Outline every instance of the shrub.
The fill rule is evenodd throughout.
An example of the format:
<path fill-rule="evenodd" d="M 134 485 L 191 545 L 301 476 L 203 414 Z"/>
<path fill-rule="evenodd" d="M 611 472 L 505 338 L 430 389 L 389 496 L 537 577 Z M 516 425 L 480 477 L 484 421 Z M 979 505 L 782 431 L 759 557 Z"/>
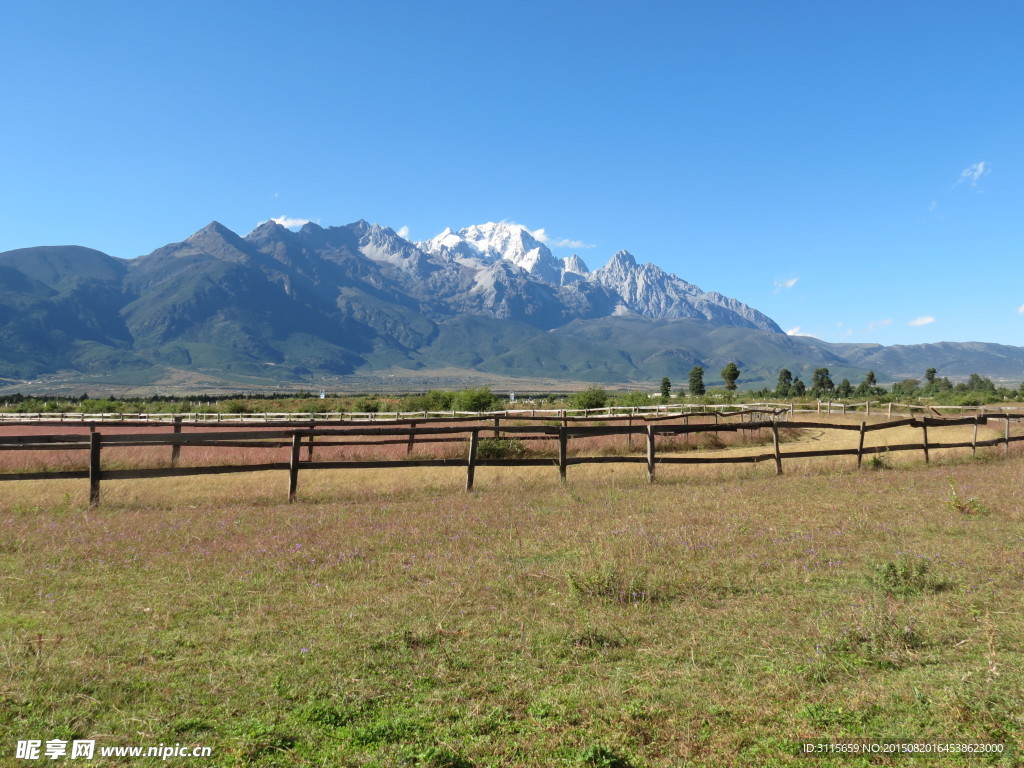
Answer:
<path fill-rule="evenodd" d="M 572 394 L 568 399 L 570 407 L 574 409 L 596 409 L 605 407 L 608 400 L 607 392 L 603 389 L 598 387 L 591 387 L 589 388 Z"/>
<path fill-rule="evenodd" d="M 370 397 L 361 397 L 355 403 L 354 408 L 357 413 L 378 413 L 381 407 L 381 403 L 378 399 Z"/>
<path fill-rule="evenodd" d="M 614 400 L 616 405 L 628 407 L 642 407 L 651 405 L 651 398 L 643 392 L 632 391 L 618 397 Z"/>
<path fill-rule="evenodd" d="M 483 387 L 479 389 L 466 389 L 454 394 L 453 399 L 453 406 L 456 410 L 478 412 L 489 411 L 493 409 L 495 403 L 498 398 L 490 391 L 489 387 Z"/>
<path fill-rule="evenodd" d="M 892 595 L 909 596 L 930 592 L 938 592 L 949 588 L 949 581 L 943 577 L 932 572 L 931 561 L 926 558 L 903 554 L 897 560 L 875 565 L 868 574 L 868 580 L 875 586 Z"/>
<path fill-rule="evenodd" d="M 521 440 L 513 438 L 481 438 L 477 445 L 477 459 L 508 459 L 521 457 L 527 453 L 527 449 Z"/>
<path fill-rule="evenodd" d="M 402 409 L 406 411 L 443 411 L 452 410 L 456 394 L 450 391 L 432 390 L 424 394 L 409 396 L 402 401 Z"/>

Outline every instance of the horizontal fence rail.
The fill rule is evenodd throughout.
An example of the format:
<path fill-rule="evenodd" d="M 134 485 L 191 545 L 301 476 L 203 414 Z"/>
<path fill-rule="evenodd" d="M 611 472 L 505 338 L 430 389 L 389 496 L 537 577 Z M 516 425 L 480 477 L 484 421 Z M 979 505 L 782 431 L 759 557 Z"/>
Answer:
<path fill-rule="evenodd" d="M 818 413 L 835 414 L 864 413 L 868 416 L 885 414 L 888 419 L 903 412 L 911 415 L 917 412 L 938 416 L 954 412 L 964 415 L 1009 414 L 1024 414 L 1024 406 L 955 406 L 884 403 L 879 401 L 849 402 L 824 400 L 811 403 L 793 401 L 738 404 L 677 404 L 642 406 L 613 406 L 591 409 L 515 409 L 480 412 L 458 411 L 375 412 L 271 413 L 207 413 L 199 412 L 177 413 L 52 413 L 45 412 L 19 413 L 0 412 L 0 424 L 39 423 L 117 424 L 162 426 L 178 422 L 208 425 L 226 425 L 275 423 L 284 426 L 313 423 L 335 424 L 388 422 L 405 423 L 412 421 L 453 422 L 484 419 L 546 420 L 559 419 L 575 420 L 650 417 L 677 418 L 684 415 L 715 414 L 726 417 L 742 414 L 771 413 Z"/>
<path fill-rule="evenodd" d="M 89 451 L 88 470 L 0 472 L 0 481 L 27 480 L 89 479 L 90 505 L 98 505 L 102 481 L 269 471 L 284 471 L 288 477 L 288 500 L 296 499 L 299 473 L 311 469 L 392 469 L 408 467 L 465 467 L 467 490 L 473 490 L 476 467 L 557 467 L 563 481 L 570 465 L 625 463 L 646 464 L 648 479 L 653 482 L 657 465 L 740 464 L 774 461 L 777 474 L 782 474 L 784 460 L 855 455 L 858 468 L 866 455 L 903 451 L 921 451 L 927 463 L 933 450 L 992 447 L 1024 441 L 1024 434 L 1011 435 L 1011 425 L 1024 422 L 1024 414 L 992 413 L 961 417 L 912 417 L 871 424 L 789 420 L 789 410 L 764 406 L 725 412 L 628 414 L 603 416 L 599 423 L 560 411 L 540 417 L 503 414 L 421 421 L 417 419 L 374 425 L 348 421 L 340 422 L 297 420 L 240 430 L 237 423 L 187 422 L 181 418 L 150 426 L 172 427 L 173 432 L 110 432 L 109 428 L 135 428 L 138 423 L 64 422 L 65 427 L 89 428 L 88 434 L 48 434 L 0 435 L 0 451 Z M 674 455 L 673 448 L 658 454 L 658 440 L 711 433 L 754 431 L 771 431 L 770 451 L 740 455 Z M 190 466 L 179 466 L 182 447 L 211 448 L 288 449 L 288 461 Z M 838 430 L 858 433 L 857 447 L 783 451 L 780 430 Z M 170 465 L 145 468 L 103 468 L 104 449 L 170 447 Z M 408 458 L 387 460 L 350 458 L 314 461 L 314 448 L 382 446 L 405 445 Z M 645 455 L 569 455 L 569 444 L 606 436 L 625 436 L 631 449 L 634 441 L 646 447 Z M 486 440 L 545 441 L 558 447 L 548 456 L 482 456 L 481 445 Z M 921 442 L 865 447 L 866 434 L 905 427 L 920 429 Z M 466 446 L 464 457 L 411 458 L 414 445 L 458 442 Z M 935 440 L 937 429 L 973 425 L 973 440 L 945 442 Z M 1003 422 L 1001 437 L 978 440 L 978 427 Z M 692 417 L 713 418 L 714 422 L 690 423 Z M 22 422 L 38 429 L 37 421 Z"/>

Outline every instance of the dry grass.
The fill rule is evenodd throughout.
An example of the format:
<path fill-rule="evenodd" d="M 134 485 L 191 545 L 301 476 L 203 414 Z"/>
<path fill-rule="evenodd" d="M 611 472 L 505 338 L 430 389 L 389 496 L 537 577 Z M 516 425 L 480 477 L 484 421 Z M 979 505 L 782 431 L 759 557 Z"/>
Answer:
<path fill-rule="evenodd" d="M 939 456 L 926 468 L 918 454 L 892 473 L 855 472 L 853 458 L 787 463 L 783 478 L 769 466 L 660 467 L 653 486 L 636 465 L 573 466 L 563 486 L 554 468 L 479 468 L 475 493 L 465 494 L 460 469 L 326 470 L 302 474 L 299 504 L 281 504 L 286 479 L 278 473 L 104 483 L 104 506 L 88 511 L 83 481 L 0 483 L 0 659 L 0 732 L 6 750 L 21 738 L 96 738 L 100 744 L 187 743 L 213 746 L 213 765 L 308 766 L 797 765 L 796 740 L 851 737 L 1019 743 L 1023 736 L 1024 619 L 1020 610 L 1023 583 L 1024 459 L 1016 449 L 1008 459 L 971 461 Z M 984 502 L 985 515 L 963 515 L 950 508 L 950 478 L 961 495 Z M 816 759 L 816 765 L 858 765 L 845 759 Z M 949 756 L 942 765 L 980 764 Z"/>

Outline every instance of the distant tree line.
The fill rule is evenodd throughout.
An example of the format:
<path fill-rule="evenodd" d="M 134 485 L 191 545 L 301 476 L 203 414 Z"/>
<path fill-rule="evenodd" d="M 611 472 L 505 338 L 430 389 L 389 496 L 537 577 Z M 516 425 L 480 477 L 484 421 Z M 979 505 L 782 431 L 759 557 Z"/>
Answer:
<path fill-rule="evenodd" d="M 79 396 L 11 394 L 0 396 L 0 410 L 27 413 L 81 412 L 86 413 L 195 412 L 248 413 L 277 412 L 354 413 L 444 411 L 480 412 L 515 407 L 508 396 L 485 387 L 456 390 L 431 390 L 424 393 L 400 395 L 329 395 L 304 391 L 289 393 L 240 392 L 229 394 L 205 394 L 186 397 L 157 394 L 143 397 L 91 398 L 86 392 Z M 921 379 L 909 378 L 893 383 L 889 389 L 880 385 L 871 370 L 854 386 L 847 377 L 835 383 L 827 367 L 815 368 L 807 384 L 787 368 L 780 369 L 775 387 L 749 391 L 753 398 L 909 401 L 922 399 L 944 405 L 976 405 L 1013 400 L 1024 401 L 1024 381 L 1015 389 L 1003 387 L 975 372 L 964 382 L 952 383 L 948 377 L 939 377 L 937 368 L 928 368 Z M 598 409 L 613 405 L 637 407 L 672 401 L 672 383 L 668 376 L 661 378 L 657 394 L 635 391 L 615 395 L 596 385 L 580 391 L 529 396 L 529 401 L 538 406 Z M 724 392 L 709 392 L 704 382 L 705 368 L 696 365 L 690 370 L 686 388 L 679 387 L 678 398 L 707 399 L 724 397 L 731 401 L 742 373 L 736 362 L 729 362 L 720 372 Z"/>
<path fill-rule="evenodd" d="M 855 387 L 846 377 L 836 385 L 827 367 L 814 369 L 809 386 L 786 368 L 780 369 L 775 389 L 763 389 L 753 393 L 758 396 L 782 398 L 847 399 L 865 399 L 878 398 L 903 401 L 917 399 L 929 399 L 939 404 L 962 405 L 974 405 L 1013 400 L 1024 400 L 1024 381 L 1016 390 L 998 386 L 992 380 L 975 373 L 971 374 L 967 381 L 954 384 L 946 377 L 939 378 L 937 368 L 928 368 L 925 372 L 923 379 L 909 378 L 893 383 L 889 390 L 879 385 L 874 371 L 869 371 Z"/>

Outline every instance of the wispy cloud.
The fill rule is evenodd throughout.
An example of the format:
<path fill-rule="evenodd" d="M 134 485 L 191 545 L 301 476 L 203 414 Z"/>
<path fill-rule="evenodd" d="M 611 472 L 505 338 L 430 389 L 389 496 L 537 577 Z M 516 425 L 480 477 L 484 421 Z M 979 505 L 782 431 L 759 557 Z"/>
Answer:
<path fill-rule="evenodd" d="M 1022 305 L 1017 309 L 1018 314 L 1024 314 L 1024 305 Z"/>
<path fill-rule="evenodd" d="M 408 226 L 401 226 L 396 232 L 397 235 L 402 238 L 408 240 L 410 231 Z"/>
<path fill-rule="evenodd" d="M 783 290 L 787 290 L 793 288 L 799 280 L 799 277 L 785 279 L 777 278 L 774 281 L 775 293 L 778 293 Z"/>
<path fill-rule="evenodd" d="M 967 183 L 972 188 L 977 188 L 979 180 L 991 172 L 991 168 L 986 161 L 980 161 L 969 166 L 962 171 L 954 187 L 962 183 Z"/>
<path fill-rule="evenodd" d="M 550 245 L 553 247 L 565 248 L 586 249 L 595 248 L 596 244 L 589 244 L 582 241 L 563 238 L 551 241 Z"/>
<path fill-rule="evenodd" d="M 302 218 L 295 218 L 284 216 L 271 218 L 270 220 L 286 228 L 292 228 L 304 226 L 305 224 L 310 223 L 311 220 Z"/>
<path fill-rule="evenodd" d="M 920 316 L 908 322 L 908 326 L 920 326 L 927 325 L 933 323 L 936 319 L 930 316 Z"/>
<path fill-rule="evenodd" d="M 531 234 L 536 240 L 552 248 L 563 248 L 586 249 L 597 247 L 595 245 L 586 243 L 582 241 L 565 238 L 552 239 L 548 234 L 544 228 L 532 231 Z"/>
<path fill-rule="evenodd" d="M 891 325 L 893 321 L 890 317 L 882 320 L 874 321 L 870 322 L 867 327 L 867 331 L 872 331 L 877 329 Z"/>

